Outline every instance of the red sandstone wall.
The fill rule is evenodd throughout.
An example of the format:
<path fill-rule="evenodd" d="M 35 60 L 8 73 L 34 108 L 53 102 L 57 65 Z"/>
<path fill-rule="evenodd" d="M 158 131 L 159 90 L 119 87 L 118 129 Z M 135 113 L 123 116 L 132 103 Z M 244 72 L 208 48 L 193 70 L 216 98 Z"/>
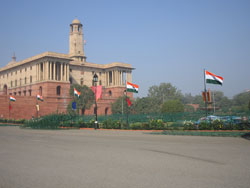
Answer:
<path fill-rule="evenodd" d="M 53 113 L 66 113 L 67 106 L 71 100 L 69 94 L 70 84 L 66 83 L 45 82 L 36 85 L 32 85 L 32 96 L 16 96 L 16 102 L 10 102 L 12 108 L 9 112 L 9 95 L 0 95 L 0 118 L 15 119 L 31 119 L 33 115 L 33 117 L 37 117 L 36 102 L 37 104 L 36 96 L 39 92 L 40 85 L 42 88 L 42 95 L 44 99 L 44 102 L 38 101 L 39 107 L 39 116 L 47 115 Z M 102 99 L 98 100 L 97 104 L 98 108 L 98 115 L 106 115 L 104 114 L 111 115 L 111 105 L 118 97 L 123 95 L 125 87 L 116 87 L 114 88 L 107 88 L 103 89 Z M 94 104 L 91 109 L 85 111 L 85 115 L 94 115 Z M 57 97 L 56 88 L 57 86 L 61 86 L 61 95 Z M 133 98 L 133 93 L 128 93 L 129 98 Z M 9 90 L 8 94 L 9 93 L 14 91 Z M 110 94 L 109 90 L 111 92 L 111 96 Z"/>

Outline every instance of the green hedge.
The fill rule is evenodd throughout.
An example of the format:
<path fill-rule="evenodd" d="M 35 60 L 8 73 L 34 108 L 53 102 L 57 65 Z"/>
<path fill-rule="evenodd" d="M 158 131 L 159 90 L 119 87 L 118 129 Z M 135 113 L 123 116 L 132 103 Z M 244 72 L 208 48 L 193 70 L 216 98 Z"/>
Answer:
<path fill-rule="evenodd" d="M 187 121 L 183 120 L 173 121 L 165 121 L 164 118 L 160 119 L 151 118 L 147 118 L 142 122 L 140 121 L 136 122 L 130 121 L 128 126 L 126 122 L 121 116 L 112 115 L 110 116 L 104 116 L 106 117 L 101 116 L 98 118 L 99 128 L 108 129 L 123 129 L 146 130 L 250 130 L 250 123 L 246 121 L 243 121 L 237 124 L 230 123 L 226 123 L 222 121 L 218 120 L 207 122 L 201 122 L 200 124 L 196 124 L 195 121 Z M 95 116 L 80 116 L 65 114 L 53 114 L 51 115 L 45 116 L 41 118 L 27 121 L 24 121 L 24 125 L 22 125 L 23 128 L 46 129 L 59 129 L 63 127 L 78 128 L 94 128 Z M 21 123 L 23 120 L 19 120 Z M 16 123 L 18 120 L 15 121 Z"/>

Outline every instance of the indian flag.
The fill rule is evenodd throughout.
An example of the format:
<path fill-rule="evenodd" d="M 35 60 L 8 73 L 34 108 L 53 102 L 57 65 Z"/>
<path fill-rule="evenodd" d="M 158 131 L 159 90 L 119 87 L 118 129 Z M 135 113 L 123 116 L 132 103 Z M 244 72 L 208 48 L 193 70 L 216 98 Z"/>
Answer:
<path fill-rule="evenodd" d="M 206 83 L 217 84 L 222 85 L 223 83 L 223 77 L 219 76 L 216 75 L 207 71 L 205 71 L 205 75 Z"/>
<path fill-rule="evenodd" d="M 43 97 L 42 96 L 38 94 L 37 96 L 37 100 L 39 100 L 43 101 Z"/>
<path fill-rule="evenodd" d="M 10 101 L 14 101 L 15 103 L 16 99 L 16 98 L 12 96 L 10 96 Z"/>
<path fill-rule="evenodd" d="M 80 96 L 80 92 L 78 91 L 74 88 L 74 95 L 78 97 Z"/>
<path fill-rule="evenodd" d="M 128 92 L 131 92 L 138 93 L 138 90 L 139 86 L 135 84 L 133 84 L 129 82 L 127 82 L 127 86 L 126 87 Z"/>

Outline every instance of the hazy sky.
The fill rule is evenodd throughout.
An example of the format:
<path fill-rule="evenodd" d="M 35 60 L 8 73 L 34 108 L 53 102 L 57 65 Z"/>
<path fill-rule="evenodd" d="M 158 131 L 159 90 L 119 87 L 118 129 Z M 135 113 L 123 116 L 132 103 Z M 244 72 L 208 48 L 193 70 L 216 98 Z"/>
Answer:
<path fill-rule="evenodd" d="M 104 64 L 117 61 L 131 64 L 136 69 L 133 73 L 133 82 L 140 86 L 140 94 L 135 96 L 146 96 L 149 86 L 158 85 L 162 82 L 170 82 L 184 93 L 200 94 L 204 87 L 203 68 L 224 78 L 224 83 L 222 87 L 217 85 L 206 85 L 209 89 L 223 91 L 225 95 L 230 97 L 245 90 L 250 89 L 250 0 L 147 0 L 67 0 L 29 0 L 0 0 L 0 67 L 4 66 L 10 61 L 14 51 L 18 61 L 48 51 L 63 53 L 68 53 L 69 45 L 69 25 L 76 16 L 83 25 L 84 37 L 87 41 L 85 48 L 85 53 L 88 62 Z"/>

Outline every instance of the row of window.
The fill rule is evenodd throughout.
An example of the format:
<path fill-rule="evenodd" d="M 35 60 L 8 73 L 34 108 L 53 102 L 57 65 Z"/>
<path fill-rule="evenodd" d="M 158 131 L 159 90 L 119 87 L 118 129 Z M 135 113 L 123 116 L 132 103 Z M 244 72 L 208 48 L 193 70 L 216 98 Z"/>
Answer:
<path fill-rule="evenodd" d="M 32 90 L 28 90 L 28 93 L 25 89 L 23 92 L 21 91 L 10 93 L 8 94 L 13 95 L 26 96 L 29 95 L 27 96 L 32 96 Z M 56 95 L 59 96 L 61 95 L 61 86 L 57 86 L 56 89 Z M 39 94 L 42 95 L 42 87 L 40 87 L 39 90 Z"/>
<path fill-rule="evenodd" d="M 15 80 L 15 82 L 13 81 L 10 82 L 10 87 L 13 87 L 22 86 L 22 80 L 20 77 L 19 83 L 18 85 L 18 80 Z M 27 84 L 27 79 L 25 76 L 24 80 L 24 84 Z M 32 83 L 32 76 L 30 76 L 30 82 L 28 83 Z"/>
<path fill-rule="evenodd" d="M 14 72 L 8 73 L 6 75 L 7 79 L 10 73 L 10 75 L 12 76 L 15 72 L 15 74 L 16 76 L 18 71 L 12 71 Z M 3 78 L 5 78 L 5 74 L 1 75 L 0 74 L 0 79 Z M 27 71 L 27 67 L 23 69 L 25 70 L 24 71 L 26 72 Z M 19 73 L 22 73 L 22 69 L 18 70 L 21 72 Z M 30 66 L 30 70 L 32 70 L 32 66 Z"/>

